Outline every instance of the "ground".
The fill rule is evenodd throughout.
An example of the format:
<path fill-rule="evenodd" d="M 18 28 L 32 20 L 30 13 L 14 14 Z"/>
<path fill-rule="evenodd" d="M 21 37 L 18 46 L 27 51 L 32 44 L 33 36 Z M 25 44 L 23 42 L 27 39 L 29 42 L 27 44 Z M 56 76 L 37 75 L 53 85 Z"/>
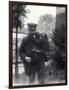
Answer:
<path fill-rule="evenodd" d="M 49 84 L 58 83 L 65 83 L 64 76 L 64 71 L 62 70 L 57 70 L 57 72 L 55 68 L 53 69 L 52 70 L 52 66 L 51 62 L 47 62 L 45 63 L 46 69 L 46 75 L 45 84 Z M 28 84 L 28 79 L 25 75 L 23 65 L 19 65 L 19 71 L 17 79 L 15 74 L 14 72 L 13 74 L 13 84 L 14 86 L 21 85 L 28 85 L 29 83 Z M 39 84 L 38 81 L 37 75 L 36 75 L 34 84 Z M 14 69 L 13 67 L 13 73 L 14 71 Z M 50 64 L 51 64 L 51 65 L 50 66 Z"/>

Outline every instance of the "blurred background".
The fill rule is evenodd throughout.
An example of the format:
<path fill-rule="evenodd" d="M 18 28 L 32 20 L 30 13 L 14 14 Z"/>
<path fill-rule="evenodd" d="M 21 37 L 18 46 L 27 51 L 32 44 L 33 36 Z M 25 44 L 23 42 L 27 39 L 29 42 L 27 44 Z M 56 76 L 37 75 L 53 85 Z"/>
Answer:
<path fill-rule="evenodd" d="M 25 75 L 24 71 L 23 64 L 19 56 L 19 49 L 22 39 L 26 37 L 28 33 L 28 30 L 27 23 L 31 22 L 36 23 L 38 24 L 37 28 L 37 32 L 44 33 L 46 33 L 47 34 L 50 46 L 50 49 L 48 57 L 48 61 L 46 63 L 45 61 L 46 71 L 46 82 L 47 84 L 56 83 L 64 83 L 65 81 L 65 76 L 64 78 L 65 72 L 65 56 L 66 58 L 65 49 L 66 43 L 65 39 L 66 35 L 65 37 L 66 29 L 66 12 L 65 7 L 45 6 L 26 5 L 21 5 L 14 3 L 13 6 L 13 31 L 12 29 L 13 33 L 12 32 L 13 36 L 13 59 L 12 63 L 13 67 L 13 85 L 27 85 L 28 83 L 28 81 Z M 36 76 L 35 80 L 35 84 L 38 84 L 38 79 Z"/>

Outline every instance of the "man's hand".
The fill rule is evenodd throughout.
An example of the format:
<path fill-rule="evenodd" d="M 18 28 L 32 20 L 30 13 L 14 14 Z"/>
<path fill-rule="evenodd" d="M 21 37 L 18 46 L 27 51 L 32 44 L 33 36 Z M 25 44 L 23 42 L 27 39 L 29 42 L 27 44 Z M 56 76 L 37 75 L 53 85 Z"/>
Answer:
<path fill-rule="evenodd" d="M 29 57 L 25 57 L 25 59 L 27 62 L 31 62 L 31 58 Z"/>

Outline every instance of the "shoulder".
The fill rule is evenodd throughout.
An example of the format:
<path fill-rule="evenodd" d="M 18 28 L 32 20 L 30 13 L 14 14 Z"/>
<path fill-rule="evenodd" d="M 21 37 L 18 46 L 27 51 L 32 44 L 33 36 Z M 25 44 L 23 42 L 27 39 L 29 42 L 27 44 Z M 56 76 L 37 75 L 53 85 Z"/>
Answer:
<path fill-rule="evenodd" d="M 37 32 L 36 31 L 36 35 L 41 36 L 41 33 Z"/>
<path fill-rule="evenodd" d="M 28 40 L 28 36 L 27 36 L 22 39 L 22 43 L 24 43 Z"/>
<path fill-rule="evenodd" d="M 37 32 L 36 34 L 43 39 L 47 39 L 47 34 L 45 33 L 41 33 Z"/>

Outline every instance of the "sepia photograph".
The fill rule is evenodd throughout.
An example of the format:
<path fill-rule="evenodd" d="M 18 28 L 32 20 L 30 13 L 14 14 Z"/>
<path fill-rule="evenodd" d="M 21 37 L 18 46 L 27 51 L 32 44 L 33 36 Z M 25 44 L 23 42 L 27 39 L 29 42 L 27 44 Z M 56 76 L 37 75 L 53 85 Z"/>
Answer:
<path fill-rule="evenodd" d="M 67 5 L 63 4 L 52 4 L 27 2 L 23 2 L 9 1 L 9 88 L 31 87 L 46 86 L 65 85 L 67 84 Z"/>

